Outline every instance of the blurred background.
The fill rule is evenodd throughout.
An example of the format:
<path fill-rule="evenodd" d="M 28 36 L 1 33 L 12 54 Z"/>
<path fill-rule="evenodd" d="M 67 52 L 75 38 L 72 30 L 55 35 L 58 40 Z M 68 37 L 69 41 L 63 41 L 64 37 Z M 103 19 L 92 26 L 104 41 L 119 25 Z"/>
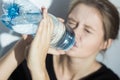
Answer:
<path fill-rule="evenodd" d="M 110 68 L 120 77 L 120 32 L 119 34 L 119 38 L 113 42 L 112 46 L 108 49 L 104 56 L 104 58 L 102 55 L 98 55 L 97 59 L 105 64 Z M 14 46 L 16 42 L 20 39 L 21 35 L 16 33 L 12 31 L 7 28 L 0 22 L 0 57 L 1 57 L 5 54 Z M 52 2 L 50 3 L 52 3 L 50 7 L 49 5 L 49 8 L 48 12 L 55 15 L 56 17 L 60 17 L 64 19 L 66 19 L 68 8 L 70 1 L 71 0 L 51 0 Z M 120 11 L 120 0 L 110 0 L 111 2 L 115 4 L 119 11 Z M 0 0 L 0 16 L 2 13 L 1 7 L 2 1 L 3 0 Z M 47 2 L 46 0 L 45 2 Z M 46 4 L 48 5 L 50 4 Z"/>

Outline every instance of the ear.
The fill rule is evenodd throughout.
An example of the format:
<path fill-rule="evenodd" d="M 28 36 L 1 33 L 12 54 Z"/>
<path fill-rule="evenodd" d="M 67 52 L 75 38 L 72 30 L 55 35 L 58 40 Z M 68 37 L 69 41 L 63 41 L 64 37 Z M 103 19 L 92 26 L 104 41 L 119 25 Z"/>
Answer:
<path fill-rule="evenodd" d="M 110 39 L 106 40 L 103 44 L 102 49 L 104 50 L 110 47 L 112 43 L 113 39 Z"/>

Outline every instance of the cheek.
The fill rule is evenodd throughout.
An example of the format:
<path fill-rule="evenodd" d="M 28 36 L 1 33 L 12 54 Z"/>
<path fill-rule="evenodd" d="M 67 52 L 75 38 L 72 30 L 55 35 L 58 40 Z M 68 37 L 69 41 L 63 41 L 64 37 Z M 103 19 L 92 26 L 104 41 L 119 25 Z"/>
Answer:
<path fill-rule="evenodd" d="M 78 50 L 77 51 L 81 54 L 83 54 L 81 56 L 85 57 L 96 54 L 100 51 L 101 44 L 101 40 L 99 38 L 95 37 L 93 38 L 91 38 L 82 40 L 81 45 L 80 45 Z"/>

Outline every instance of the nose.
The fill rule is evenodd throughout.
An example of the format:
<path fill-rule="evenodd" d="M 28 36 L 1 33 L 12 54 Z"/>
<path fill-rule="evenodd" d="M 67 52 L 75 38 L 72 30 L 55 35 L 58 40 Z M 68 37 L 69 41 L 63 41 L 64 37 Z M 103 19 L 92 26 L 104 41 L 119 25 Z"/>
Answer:
<path fill-rule="evenodd" d="M 78 27 L 74 28 L 73 30 L 75 34 L 75 36 L 78 36 L 80 33 L 80 29 L 78 29 Z"/>
<path fill-rule="evenodd" d="M 76 41 L 81 40 L 83 33 L 82 27 L 79 26 L 74 29 L 73 30 L 75 35 L 75 39 Z"/>
<path fill-rule="evenodd" d="M 77 42 L 79 38 L 79 33 L 80 33 L 78 29 L 76 28 L 72 31 L 74 31 L 75 37 L 75 42 Z"/>

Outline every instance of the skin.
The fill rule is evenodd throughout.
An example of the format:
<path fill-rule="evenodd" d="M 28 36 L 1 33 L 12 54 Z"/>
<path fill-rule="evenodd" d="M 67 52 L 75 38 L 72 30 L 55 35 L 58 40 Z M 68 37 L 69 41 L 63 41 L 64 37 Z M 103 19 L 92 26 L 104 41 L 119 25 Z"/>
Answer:
<path fill-rule="evenodd" d="M 50 48 L 50 45 L 51 35 L 53 31 L 53 25 L 51 17 L 48 14 L 46 9 L 42 9 L 43 11 L 43 17 L 42 21 L 41 21 L 37 32 L 36 35 L 32 41 L 31 45 L 30 45 L 29 50 L 27 55 L 26 57 L 24 52 L 26 48 L 26 46 L 31 43 L 29 43 L 29 41 L 28 37 L 22 40 L 22 42 L 13 48 L 9 54 L 10 55 L 8 55 L 0 61 L 0 72 L 2 73 L 2 77 L 0 77 L 1 80 L 6 80 L 15 69 L 24 59 L 25 57 L 27 60 L 27 64 L 30 71 L 31 72 L 32 80 L 49 80 L 49 75 L 48 77 L 47 71 L 45 65 L 45 61 L 47 53 L 49 53 L 54 54 L 53 58 L 54 66 L 55 73 L 58 80 L 77 80 L 99 69 L 101 66 L 95 59 L 99 51 L 100 51 L 107 48 L 111 45 L 112 40 L 110 39 L 106 41 L 104 41 L 104 36 L 102 22 L 102 18 L 99 12 L 99 11 L 92 7 L 82 4 L 78 4 L 72 11 L 68 16 L 68 20 L 67 24 L 72 28 L 73 28 L 75 35 L 75 45 L 68 51 L 57 50 Z M 16 54 L 19 57 L 15 57 Z M 23 51 L 22 54 L 19 52 Z M 7 68 L 9 65 L 9 69 Z M 28 41 L 25 40 L 28 39 Z M 17 52 L 14 51 L 16 50 Z M 24 48 L 23 46 L 24 44 Z"/>
<path fill-rule="evenodd" d="M 17 44 L 16 42 L 16 45 L 9 51 L 7 55 L 6 55 L 1 59 L 0 60 L 0 80 L 7 80 L 11 74 L 17 67 L 25 58 L 26 57 L 25 54 L 25 50 L 27 45 L 30 44 L 31 40 L 30 42 L 30 38 L 26 38 L 25 35 L 20 41 L 19 40 Z"/>
<path fill-rule="evenodd" d="M 58 80 L 76 80 L 81 78 L 97 70 L 101 67 L 101 64 L 96 61 L 96 57 L 99 51 L 103 50 L 101 49 L 106 49 L 111 44 L 111 40 L 105 41 L 104 40 L 103 35 L 104 35 L 102 22 L 102 18 L 99 12 L 99 11 L 94 8 L 83 4 L 80 4 L 76 6 L 69 15 L 67 24 L 72 28 L 73 28 L 75 35 L 75 44 L 70 50 L 65 52 L 58 50 L 60 51 L 51 50 L 56 53 L 53 54 L 65 54 L 61 56 L 61 55 L 54 56 L 53 60 L 54 64 L 54 69 Z M 28 61 L 29 68 L 32 74 L 33 80 L 40 79 L 45 80 L 49 80 L 45 66 L 45 60 L 47 53 L 49 50 L 50 37 L 49 37 L 52 31 L 48 31 L 51 30 L 52 30 L 53 26 L 46 11 L 44 11 L 44 19 L 42 20 L 46 20 L 46 23 L 50 22 L 49 23 L 51 26 L 46 25 L 43 23 L 41 23 L 38 32 L 38 34 L 35 39 L 34 39 L 32 44 L 30 50 Z M 42 25 L 45 25 L 44 27 L 48 28 L 47 29 L 42 29 Z M 40 47 L 35 47 L 35 46 L 39 46 Z M 43 74 L 41 77 L 40 74 Z M 45 30 L 45 32 L 43 31 Z M 50 53 L 52 53 L 51 51 Z"/>
<path fill-rule="evenodd" d="M 73 28 L 74 30 L 76 42 L 74 46 L 70 50 L 66 52 L 66 56 L 65 56 L 62 58 L 58 57 L 54 57 L 54 62 L 57 64 L 53 65 L 55 66 L 56 74 L 58 74 L 57 77 L 58 79 L 63 80 L 77 80 L 99 69 L 102 66 L 96 61 L 96 57 L 99 51 L 103 50 L 101 49 L 105 49 L 109 46 L 105 44 L 108 42 L 104 41 L 103 34 L 104 36 L 102 22 L 102 18 L 99 12 L 95 8 L 82 4 L 80 4 L 76 6 L 69 15 L 67 24 Z M 61 64 L 58 64 L 58 62 L 62 60 L 63 59 L 64 59 L 62 63 L 61 61 Z M 111 44 L 110 41 L 109 44 Z M 58 61 L 55 60 L 57 59 Z"/>
<path fill-rule="evenodd" d="M 74 47 L 69 51 L 68 52 L 70 56 L 73 55 L 73 57 L 79 57 L 83 58 L 93 55 L 93 53 L 95 54 L 101 50 L 104 44 L 103 37 L 104 34 L 103 33 L 102 24 L 101 17 L 98 11 L 91 7 L 89 9 L 89 6 L 86 6 L 82 4 L 77 6 L 76 6 L 70 14 L 68 18 L 68 26 L 69 24 L 72 28 L 76 28 L 74 30 L 76 38 L 76 43 Z M 73 54 L 76 53 L 76 55 Z"/>
<path fill-rule="evenodd" d="M 52 19 L 47 15 L 47 11 L 45 10 L 44 9 L 43 15 L 43 19 L 40 24 L 40 26 L 37 32 L 36 36 L 31 44 L 31 45 L 28 57 L 28 66 L 30 70 L 32 75 L 32 79 L 35 80 L 39 79 L 39 80 L 43 79 L 44 80 L 50 79 L 49 78 L 47 74 L 47 72 L 45 68 L 45 60 L 48 50 L 50 46 L 49 44 L 50 44 L 51 35 L 53 30 L 53 26 Z M 37 43 L 40 42 L 39 44 Z"/>
<path fill-rule="evenodd" d="M 44 18 L 40 24 L 40 27 L 42 28 L 39 28 L 37 33 L 36 34 L 36 38 L 35 36 L 34 40 L 30 37 L 32 36 L 24 35 L 23 36 L 20 41 L 18 41 L 14 47 L 6 54 L 8 55 L 3 55 L 5 56 L 0 59 L 0 80 L 7 80 L 12 73 L 23 60 L 26 59 L 28 62 L 28 66 L 30 69 L 31 73 L 33 76 L 32 75 L 33 80 L 39 79 L 38 76 L 39 78 L 39 74 L 35 76 L 36 73 L 40 71 L 35 71 L 35 66 L 31 66 L 32 64 L 37 66 L 36 70 L 40 70 L 41 68 L 40 74 L 42 74 L 43 73 L 43 76 L 44 74 L 46 75 L 44 76 L 40 77 L 40 80 L 45 80 L 49 79 L 48 74 L 47 76 L 47 72 L 45 73 L 44 72 L 47 70 L 42 68 L 45 68 L 44 64 L 44 60 L 46 56 L 47 50 L 49 54 L 50 53 L 54 53 L 57 54 L 59 53 L 55 50 L 51 48 L 50 49 L 49 46 L 50 39 L 50 35 L 51 33 L 53 28 L 52 28 L 53 26 L 52 21 L 50 24 L 46 25 L 45 24 L 49 23 L 50 18 L 50 16 L 48 21 L 48 19 L 47 10 L 44 10 L 43 14 Z M 42 64 L 39 64 L 39 60 L 40 59 L 42 60 L 40 60 L 41 62 L 42 63 L 43 60 L 43 64 Z M 48 33 L 46 35 L 46 31 L 47 29 Z M 40 46 L 43 45 L 44 49 Z M 41 54 L 38 53 L 37 51 L 41 52 Z M 60 19 L 60 21 L 65 21 L 61 19 Z M 43 57 L 42 58 L 39 58 L 39 56 Z M 52 26 L 50 27 L 48 29 L 48 26 Z M 39 44 L 37 43 L 42 42 Z M 47 42 L 47 43 L 45 42 L 46 40 Z M 35 57 L 38 56 L 37 58 Z M 47 35 L 47 39 L 46 37 Z M 31 47 L 30 45 L 31 43 Z M 46 47 L 47 45 L 47 49 Z M 35 60 L 35 64 L 34 63 Z M 38 67 L 38 63 L 39 65 Z M 33 72 L 34 74 L 32 74 Z M 45 79 L 46 77 L 47 79 Z M 48 49 L 49 47 L 49 50 Z M 27 54 L 28 53 L 30 54 Z M 35 53 L 37 54 L 34 54 Z"/>

